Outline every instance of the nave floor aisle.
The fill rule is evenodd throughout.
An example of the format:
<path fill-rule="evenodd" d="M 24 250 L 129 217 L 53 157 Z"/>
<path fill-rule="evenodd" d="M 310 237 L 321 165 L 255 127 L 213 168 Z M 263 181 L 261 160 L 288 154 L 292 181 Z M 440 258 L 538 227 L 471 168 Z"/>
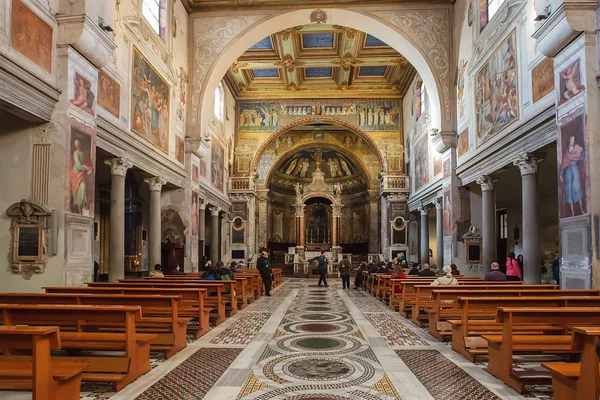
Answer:
<path fill-rule="evenodd" d="M 314 400 L 439 399 L 443 400 L 551 398 L 551 393 L 538 393 L 522 397 L 485 372 L 481 366 L 474 365 L 452 351 L 448 345 L 439 342 L 371 296 L 357 290 L 342 290 L 339 280 L 332 280 L 329 288 L 318 288 L 314 280 L 289 279 L 272 292 L 273 297 L 263 297 L 201 338 L 167 361 L 155 359 L 152 371 L 117 394 L 108 392 L 106 388 L 82 385 L 82 400 L 112 400 L 190 400 L 194 399 L 221 400 L 271 399 Z"/>

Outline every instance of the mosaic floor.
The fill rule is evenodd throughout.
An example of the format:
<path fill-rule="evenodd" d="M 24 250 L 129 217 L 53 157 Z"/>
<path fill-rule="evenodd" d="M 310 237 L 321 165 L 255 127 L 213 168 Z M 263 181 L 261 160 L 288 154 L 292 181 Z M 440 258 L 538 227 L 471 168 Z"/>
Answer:
<path fill-rule="evenodd" d="M 485 372 L 485 360 L 474 365 L 452 351 L 447 344 L 441 343 L 368 294 L 358 290 L 342 290 L 340 280 L 332 280 L 329 288 L 318 288 L 314 280 L 287 279 L 281 286 L 273 290 L 271 298 L 263 297 L 210 331 L 198 340 L 190 340 L 187 348 L 166 361 L 160 354 L 152 354 L 152 371 L 116 394 L 105 384 L 82 384 L 81 400 L 181 400 L 264 400 L 268 399 L 307 400 L 392 400 L 441 400 L 552 399 L 551 387 L 531 387 L 529 392 L 521 396 Z M 20 393 L 6 396 L 0 392 L 0 400 L 31 400 L 31 394 Z M 537 368 L 526 363 L 519 363 L 518 368 Z"/>

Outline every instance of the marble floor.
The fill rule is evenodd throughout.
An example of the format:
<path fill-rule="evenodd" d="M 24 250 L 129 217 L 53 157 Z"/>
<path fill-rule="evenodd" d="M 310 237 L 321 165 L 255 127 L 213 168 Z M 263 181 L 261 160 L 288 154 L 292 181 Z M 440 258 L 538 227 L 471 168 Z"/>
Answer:
<path fill-rule="evenodd" d="M 340 281 L 332 280 L 329 288 L 318 288 L 315 280 L 287 279 L 282 285 L 274 290 L 272 298 L 263 297 L 198 340 L 190 342 L 187 348 L 168 360 L 153 356 L 153 370 L 118 393 L 110 392 L 110 387 L 83 385 L 81 399 L 142 400 L 188 399 L 229 400 L 265 399 L 314 400 L 337 399 L 343 400 L 438 399 L 459 400 L 466 399 L 552 399 L 549 387 L 536 388 L 524 396 L 518 394 L 484 371 L 483 364 L 475 365 L 453 352 L 447 344 L 441 343 L 372 297 L 358 290 L 342 290 Z M 31 398 L 31 394 L 0 393 L 0 399 L 18 400 Z"/>

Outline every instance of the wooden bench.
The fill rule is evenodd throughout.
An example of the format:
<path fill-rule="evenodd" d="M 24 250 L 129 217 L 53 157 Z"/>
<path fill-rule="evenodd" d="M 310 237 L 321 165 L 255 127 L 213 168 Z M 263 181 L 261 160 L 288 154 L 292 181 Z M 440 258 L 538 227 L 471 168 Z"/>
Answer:
<path fill-rule="evenodd" d="M 548 363 L 543 363 L 542 366 L 550 371 L 552 379 L 553 396 L 554 400 L 596 399 L 600 398 L 600 364 L 596 350 L 596 346 L 600 338 L 600 326 L 594 326 L 590 327 L 574 327 L 572 335 L 571 350 L 581 352 L 581 363 L 560 363 L 556 362 Z"/>
<path fill-rule="evenodd" d="M 33 400 L 80 400 L 80 388 L 82 372 L 89 366 L 85 363 L 57 361 L 52 362 L 50 350 L 61 350 L 61 345 L 58 326 L 0 326 L 0 348 L 9 354 L 15 350 L 26 350 L 32 352 L 31 360 L 11 361 L 1 360 L 0 365 L 0 390 L 7 391 L 33 391 Z"/>
<path fill-rule="evenodd" d="M 63 305 L 0 304 L 0 310 L 2 311 L 3 325 L 7 326 L 28 325 L 60 325 L 60 338 L 63 350 L 71 352 L 92 351 L 94 355 L 78 356 L 52 357 L 53 361 L 79 362 L 88 364 L 82 375 L 82 381 L 110 382 L 117 392 L 128 384 L 151 370 L 149 355 L 151 341 L 157 337 L 153 334 L 141 334 L 136 332 L 136 323 L 142 321 L 141 306 Z M 99 322 L 119 324 L 124 324 L 125 328 L 123 333 L 85 331 L 86 324 Z M 5 352 L 0 361 L 31 361 L 31 357 L 10 355 Z"/>
<path fill-rule="evenodd" d="M 222 281 L 206 283 L 208 281 L 177 282 L 173 283 L 167 282 L 162 282 L 160 277 L 154 279 L 128 280 L 121 280 L 115 283 L 99 282 L 87 283 L 88 287 L 100 287 L 151 288 L 191 288 L 206 289 L 207 292 L 204 303 L 209 306 L 215 308 L 217 312 L 217 316 L 216 325 L 222 323 L 226 318 L 227 304 L 230 304 L 230 315 L 237 313 L 237 303 L 235 291 L 235 281 Z M 229 293 L 224 293 L 226 286 L 229 290 Z"/>
<path fill-rule="evenodd" d="M 538 293 L 530 292 L 521 296 L 505 297 L 459 297 L 458 302 L 461 315 L 460 320 L 451 320 L 447 323 L 451 326 L 452 344 L 452 349 L 473 362 L 478 355 L 484 355 L 488 353 L 487 342 L 480 336 L 501 333 L 503 326 L 495 321 L 498 307 L 600 307 L 600 296 L 566 296 L 547 294 L 545 296 Z M 529 334 L 538 334 L 558 332 L 562 332 L 562 327 L 551 324 L 526 324 L 514 326 L 515 332 L 521 332 Z"/>
<path fill-rule="evenodd" d="M 136 332 L 141 333 L 152 333 L 158 335 L 151 343 L 151 351 L 159 351 L 164 353 L 167 359 L 187 346 L 186 329 L 191 318 L 184 318 L 179 316 L 179 310 L 182 306 L 182 299 L 180 295 L 134 295 L 112 294 L 56 293 L 37 294 L 33 293 L 0 293 L 0 303 L 9 304 L 68 304 L 91 305 L 126 305 L 141 306 L 143 318 L 136 326 Z M 115 331 L 124 329 L 124 324 L 92 322 L 87 325 L 97 327 L 101 331 Z"/>
<path fill-rule="evenodd" d="M 110 294 L 143 295 L 162 295 L 169 296 L 174 295 L 182 297 L 183 305 L 179 309 L 179 316 L 184 317 L 197 318 L 199 323 L 198 328 L 194 325 L 188 324 L 188 331 L 194 335 L 197 340 L 199 338 L 210 330 L 209 319 L 210 314 L 215 308 L 203 305 L 206 295 L 206 289 L 190 288 L 181 289 L 171 288 L 150 288 L 140 287 L 128 288 L 116 287 L 103 287 L 99 288 L 81 287 L 43 287 L 47 293 L 80 293 L 105 295 Z"/>
<path fill-rule="evenodd" d="M 576 326 L 600 325 L 600 308 L 592 307 L 587 308 L 579 307 L 551 308 L 518 308 L 502 307 L 498 309 L 497 321 L 503 325 L 502 335 L 484 335 L 483 338 L 488 341 L 488 348 L 489 358 L 487 371 L 520 393 L 522 393 L 525 385 L 538 384 L 551 384 L 551 376 L 549 371 L 513 371 L 513 354 L 529 355 L 542 354 L 575 354 L 581 351 L 572 349 L 570 330 Z M 528 334 L 530 335 L 514 334 L 516 326 L 525 324 L 542 325 L 550 324 L 562 328 L 562 334 L 546 335 Z"/>

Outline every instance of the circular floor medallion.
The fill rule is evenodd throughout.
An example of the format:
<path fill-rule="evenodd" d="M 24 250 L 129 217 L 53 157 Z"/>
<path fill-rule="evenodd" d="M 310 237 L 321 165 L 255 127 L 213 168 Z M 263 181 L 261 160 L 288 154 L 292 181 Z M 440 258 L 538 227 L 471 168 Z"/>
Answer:
<path fill-rule="evenodd" d="M 329 307 L 319 306 L 307 306 L 309 307 L 304 307 L 302 308 L 306 311 L 315 311 L 320 312 L 327 311 L 331 311 L 333 310 Z"/>
<path fill-rule="evenodd" d="M 297 360 L 285 365 L 284 367 L 284 371 L 294 377 L 314 381 L 331 380 L 335 380 L 349 376 L 354 372 L 354 368 L 351 364 L 335 359 L 330 359 L 308 358 L 310 359 Z"/>
<path fill-rule="evenodd" d="M 326 301 L 318 301 L 312 300 L 314 301 L 307 301 L 306 304 L 309 305 L 327 305 L 330 303 Z"/>
<path fill-rule="evenodd" d="M 331 321 L 336 319 L 336 315 L 330 314 L 319 314 L 313 313 L 315 314 L 302 314 L 301 317 L 302 319 L 312 321 Z"/>
<path fill-rule="evenodd" d="M 314 337 L 312 338 L 305 338 L 295 341 L 294 345 L 303 348 L 310 350 L 329 350 L 333 349 L 338 348 L 344 345 L 344 342 L 332 338 L 322 337 Z"/>
<path fill-rule="evenodd" d="M 305 323 L 307 324 L 302 324 L 295 327 L 299 330 L 307 332 L 312 332 L 325 333 L 334 332 L 340 330 L 338 325 L 323 323 Z"/>

